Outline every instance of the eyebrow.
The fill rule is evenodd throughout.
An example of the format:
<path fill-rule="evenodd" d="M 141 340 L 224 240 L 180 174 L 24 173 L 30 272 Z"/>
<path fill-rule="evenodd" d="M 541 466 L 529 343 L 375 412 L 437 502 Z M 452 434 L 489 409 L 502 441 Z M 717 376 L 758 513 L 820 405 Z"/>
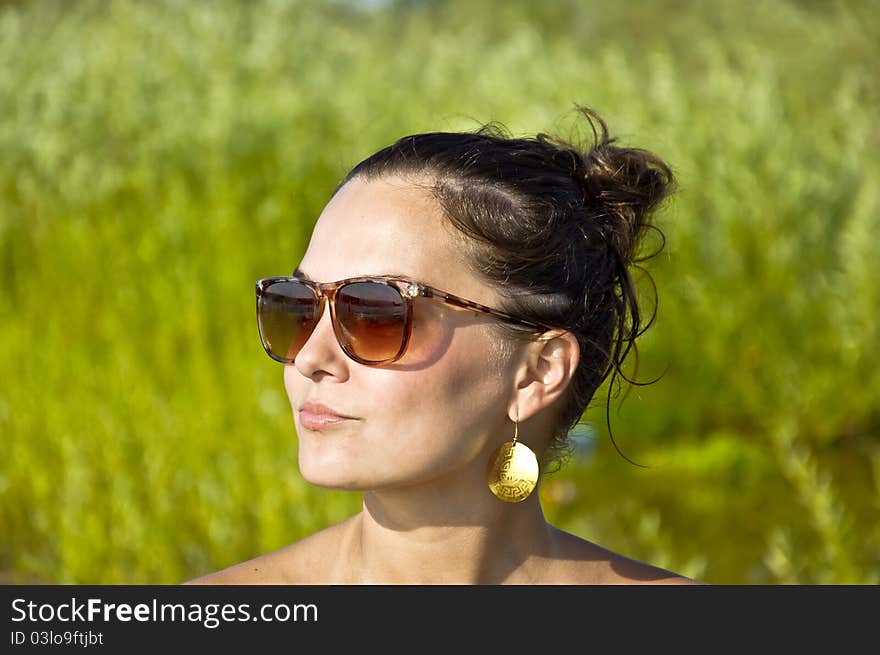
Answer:
<path fill-rule="evenodd" d="M 403 278 L 408 280 L 413 279 L 413 276 L 409 274 L 393 272 L 387 272 L 389 273 L 375 274 L 363 274 L 364 277 L 376 276 L 381 277 L 394 277 Z M 317 281 L 298 267 L 293 270 L 292 276 L 314 282 Z"/>

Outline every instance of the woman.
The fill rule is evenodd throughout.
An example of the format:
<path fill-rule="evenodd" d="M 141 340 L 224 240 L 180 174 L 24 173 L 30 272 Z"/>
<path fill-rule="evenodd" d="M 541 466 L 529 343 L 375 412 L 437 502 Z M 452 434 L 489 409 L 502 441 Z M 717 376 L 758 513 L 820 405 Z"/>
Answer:
<path fill-rule="evenodd" d="M 639 311 L 627 271 L 653 209 L 668 193 L 673 179 L 668 167 L 654 154 L 615 146 L 600 116 L 580 107 L 596 138 L 586 152 L 542 134 L 533 139 L 511 138 L 489 126 L 475 132 L 409 135 L 360 163 L 347 175 L 319 217 L 304 257 L 292 277 L 263 279 L 257 285 L 259 327 L 266 353 L 284 364 L 284 380 L 299 441 L 299 469 L 306 480 L 318 486 L 364 492 L 362 512 L 284 548 L 189 582 L 203 584 L 532 584 L 689 583 L 688 578 L 623 557 L 546 523 L 536 488 L 540 466 L 549 467 L 565 452 L 565 438 L 604 379 L 620 365 L 640 331 Z"/>

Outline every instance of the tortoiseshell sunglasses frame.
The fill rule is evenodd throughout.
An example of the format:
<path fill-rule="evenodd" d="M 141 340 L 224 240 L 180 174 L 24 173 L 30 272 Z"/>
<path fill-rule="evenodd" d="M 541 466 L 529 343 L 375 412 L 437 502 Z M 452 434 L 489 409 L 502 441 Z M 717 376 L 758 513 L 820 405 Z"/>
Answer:
<path fill-rule="evenodd" d="M 259 329 L 259 316 L 260 300 L 267 289 L 274 284 L 284 282 L 295 282 L 310 288 L 318 304 L 310 331 L 314 329 L 323 314 L 325 304 L 329 301 L 331 316 L 331 321 L 338 343 L 348 357 L 361 364 L 375 366 L 390 364 L 402 357 L 409 343 L 412 326 L 412 301 L 418 297 L 431 298 L 455 306 L 478 312 L 493 317 L 498 320 L 528 328 L 540 332 L 556 329 L 554 326 L 520 317 L 474 302 L 425 284 L 396 276 L 359 276 L 327 283 L 322 283 L 296 276 L 278 276 L 260 279 L 256 283 L 256 294 L 258 321 Z M 396 289 L 405 303 L 405 321 L 401 346 L 394 356 L 381 360 L 367 360 L 355 354 L 340 333 L 336 316 L 335 299 L 339 289 L 351 284 L 367 282 L 381 284 Z M 293 359 L 280 357 L 271 352 L 261 331 L 260 336 L 264 349 L 271 358 L 282 363 L 293 363 Z"/>

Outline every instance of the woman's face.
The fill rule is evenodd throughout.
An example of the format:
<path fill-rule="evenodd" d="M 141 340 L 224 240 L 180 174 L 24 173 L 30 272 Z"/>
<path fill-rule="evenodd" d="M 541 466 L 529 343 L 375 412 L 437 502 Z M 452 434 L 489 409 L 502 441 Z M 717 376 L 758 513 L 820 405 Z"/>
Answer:
<path fill-rule="evenodd" d="M 292 408 L 299 444 L 299 467 L 304 478 L 315 485 L 345 489 L 372 490 L 417 484 L 486 467 L 490 452 L 503 440 L 512 436 L 513 426 L 507 416 L 512 387 L 510 356 L 504 356 L 491 318 L 420 296 L 414 301 L 412 336 L 404 356 L 392 364 L 373 367 L 360 364 L 345 356 L 334 335 L 328 307 L 294 362 L 284 367 L 284 383 Z M 460 248 L 437 203 L 427 192 L 395 177 L 369 181 L 353 179 L 340 189 L 320 215 L 299 270 L 318 283 L 365 275 L 394 275 L 412 279 L 488 306 L 498 307 L 498 294 L 468 271 Z M 299 409 L 310 400 L 355 418 L 317 429 L 303 427 Z"/>

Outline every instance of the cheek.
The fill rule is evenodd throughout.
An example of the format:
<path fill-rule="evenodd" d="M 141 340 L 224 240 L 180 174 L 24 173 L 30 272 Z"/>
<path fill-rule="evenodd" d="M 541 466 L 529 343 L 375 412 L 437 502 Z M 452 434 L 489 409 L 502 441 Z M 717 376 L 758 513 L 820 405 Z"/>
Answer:
<path fill-rule="evenodd" d="M 449 459 L 471 458 L 480 452 L 492 434 L 492 426 L 502 422 L 506 410 L 507 382 L 501 374 L 497 362 L 493 361 L 490 344 L 471 340 L 466 347 L 450 346 L 439 360 L 424 369 L 398 372 L 393 381 L 389 377 L 387 389 L 394 391 L 388 398 L 394 406 L 386 406 L 387 414 L 376 418 L 389 430 L 399 433 L 400 440 L 395 440 L 394 451 L 413 457 L 422 452 L 426 461 L 432 458 Z"/>
<path fill-rule="evenodd" d="M 294 365 L 284 365 L 283 370 L 283 384 L 293 412 L 295 399 L 301 395 L 298 392 L 303 381 L 303 377 L 296 369 Z"/>

